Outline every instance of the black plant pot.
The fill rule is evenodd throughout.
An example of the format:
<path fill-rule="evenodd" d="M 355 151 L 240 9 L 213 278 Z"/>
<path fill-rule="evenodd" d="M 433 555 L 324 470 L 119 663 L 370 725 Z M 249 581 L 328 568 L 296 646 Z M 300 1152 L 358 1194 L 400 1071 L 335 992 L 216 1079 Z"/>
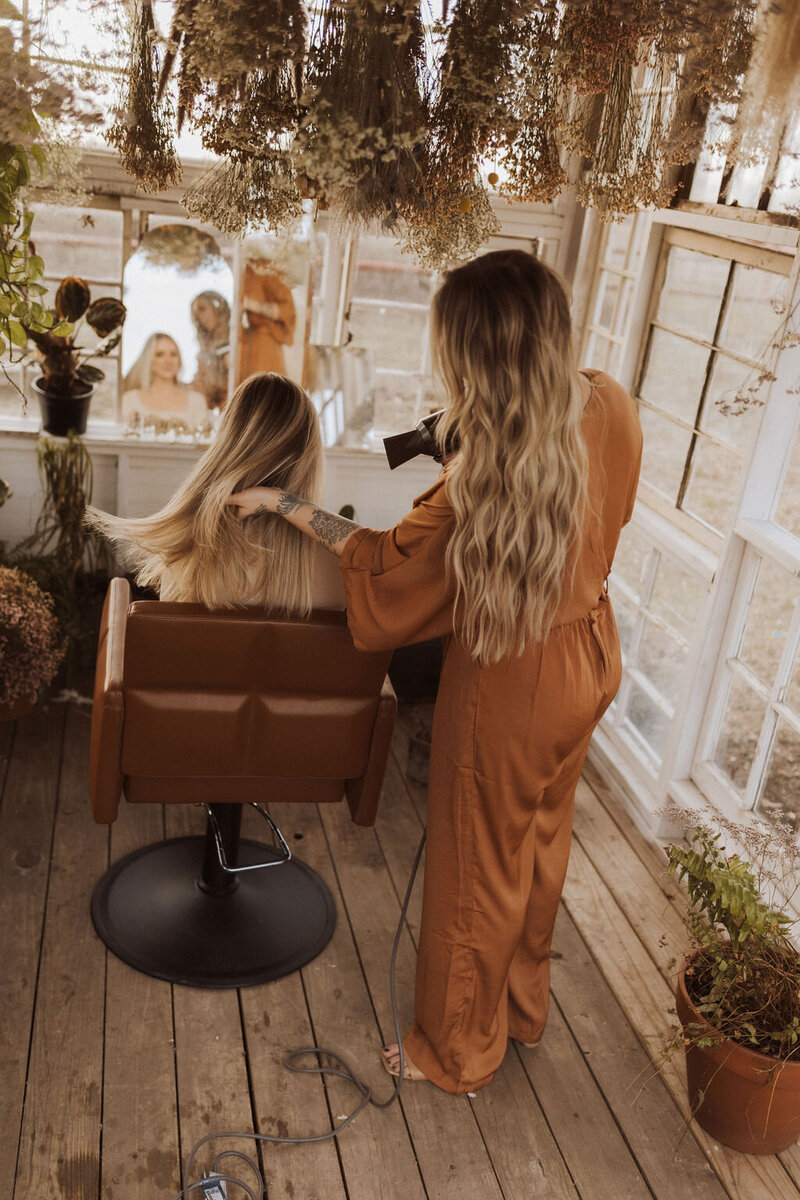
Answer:
<path fill-rule="evenodd" d="M 43 377 L 34 382 L 33 387 L 40 404 L 43 431 L 54 436 L 65 437 L 71 432 L 82 436 L 86 431 L 88 414 L 93 391 L 93 385 L 84 385 L 82 391 L 77 394 L 67 395 L 47 391 Z"/>

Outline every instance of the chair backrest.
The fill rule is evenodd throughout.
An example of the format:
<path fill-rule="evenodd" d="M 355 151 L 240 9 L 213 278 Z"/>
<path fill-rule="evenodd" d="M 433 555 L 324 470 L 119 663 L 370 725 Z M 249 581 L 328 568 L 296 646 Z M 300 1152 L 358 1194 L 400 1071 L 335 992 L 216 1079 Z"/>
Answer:
<path fill-rule="evenodd" d="M 123 711 L 119 740 L 119 771 L 129 800 L 159 802 L 248 798 L 265 780 L 286 782 L 286 799 L 341 799 L 346 783 L 363 777 L 369 765 L 378 708 L 390 656 L 387 652 L 365 653 L 354 649 L 344 614 L 316 610 L 307 621 L 257 609 L 210 612 L 200 606 L 147 601 L 120 606 L 118 588 L 117 619 L 125 628 L 109 631 L 107 610 L 100 648 L 120 658 L 120 641 L 124 639 L 118 685 L 108 687 L 108 668 L 97 657 L 101 704 L 114 691 Z M 114 815 L 100 816 L 95 804 L 96 819 L 113 821 Z"/>

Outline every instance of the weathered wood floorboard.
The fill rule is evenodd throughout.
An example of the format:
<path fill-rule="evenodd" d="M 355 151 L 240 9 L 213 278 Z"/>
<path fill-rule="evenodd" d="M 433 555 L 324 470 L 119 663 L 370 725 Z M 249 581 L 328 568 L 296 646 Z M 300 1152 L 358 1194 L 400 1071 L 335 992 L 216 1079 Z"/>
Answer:
<path fill-rule="evenodd" d="M 110 833 L 91 820 L 86 782 L 89 721 L 85 711 L 54 706 L 0 731 L 0 919 L 7 948 L 1 987 L 0 1189 L 15 1200 L 166 1200 L 179 1188 L 180 1159 L 207 1132 L 235 1128 L 273 1133 L 318 1133 L 354 1107 L 358 1094 L 341 1080 L 288 1073 L 282 1063 L 286 1050 L 317 1042 L 339 1050 L 382 1098 L 392 1090 L 378 1059 L 379 1044 L 394 1039 L 388 995 L 389 958 L 400 904 L 424 820 L 425 788 L 406 777 L 407 741 L 416 714 L 401 713 L 376 828 L 354 828 L 344 806 L 276 806 L 275 814 L 299 856 L 322 875 L 334 894 L 338 915 L 337 933 L 320 956 L 300 972 L 276 982 L 235 992 L 178 988 L 130 970 L 102 947 L 88 919 L 90 894 L 109 862 L 165 834 L 163 810 L 125 804 Z M 683 896 L 663 875 L 661 855 L 630 827 L 610 791 L 588 775 L 580 786 L 573 855 L 554 947 L 552 1017 L 541 1046 L 530 1051 L 512 1044 L 492 1085 L 473 1097 L 448 1097 L 427 1084 L 409 1084 L 389 1112 L 366 1111 L 335 1145 L 265 1147 L 261 1153 L 270 1195 L 320 1200 L 732 1200 L 800 1200 L 800 1151 L 795 1147 L 779 1158 L 751 1158 L 721 1149 L 687 1118 L 683 1065 L 677 1055 L 657 1079 L 649 1073 L 672 1019 L 669 958 L 678 942 Z M 422 886 L 418 886 L 401 941 L 398 982 L 402 1029 L 410 1022 Z M 170 836 L 203 830 L 203 812 L 176 807 L 165 818 Z M 263 841 L 265 829 L 246 813 L 245 834 Z M 199 1160 L 203 1167 L 231 1143 L 217 1143 Z M 229 1159 L 231 1172 L 247 1178 L 246 1167 Z"/>

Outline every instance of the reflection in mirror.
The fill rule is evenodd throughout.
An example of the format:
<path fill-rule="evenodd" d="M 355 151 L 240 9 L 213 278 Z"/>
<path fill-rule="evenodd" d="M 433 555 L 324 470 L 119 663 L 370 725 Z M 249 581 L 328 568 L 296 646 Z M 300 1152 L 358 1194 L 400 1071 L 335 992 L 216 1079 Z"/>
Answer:
<path fill-rule="evenodd" d="M 239 297 L 240 326 L 238 332 L 236 375 L 237 383 L 256 372 L 269 371 L 285 375 L 299 383 L 304 384 L 304 356 L 309 288 L 312 232 L 308 220 L 304 218 L 292 229 L 281 235 L 258 232 L 246 238 L 243 245 L 243 266 L 241 274 Z"/>
<path fill-rule="evenodd" d="M 124 298 L 129 313 L 123 341 L 122 368 L 124 381 L 121 413 L 131 433 L 185 435 L 210 425 L 213 411 L 223 405 L 228 395 L 228 368 L 230 357 L 230 319 L 234 276 L 213 236 L 188 224 L 163 223 L 148 230 L 125 267 L 123 278 Z"/>

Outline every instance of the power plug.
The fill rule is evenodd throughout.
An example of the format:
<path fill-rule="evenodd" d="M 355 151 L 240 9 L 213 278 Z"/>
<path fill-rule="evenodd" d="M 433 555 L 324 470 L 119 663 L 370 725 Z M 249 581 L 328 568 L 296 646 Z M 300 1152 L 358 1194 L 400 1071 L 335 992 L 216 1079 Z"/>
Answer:
<path fill-rule="evenodd" d="M 203 1200 L 226 1200 L 227 1194 L 226 1182 L 220 1176 L 214 1173 L 211 1173 L 200 1182 L 199 1194 Z"/>

